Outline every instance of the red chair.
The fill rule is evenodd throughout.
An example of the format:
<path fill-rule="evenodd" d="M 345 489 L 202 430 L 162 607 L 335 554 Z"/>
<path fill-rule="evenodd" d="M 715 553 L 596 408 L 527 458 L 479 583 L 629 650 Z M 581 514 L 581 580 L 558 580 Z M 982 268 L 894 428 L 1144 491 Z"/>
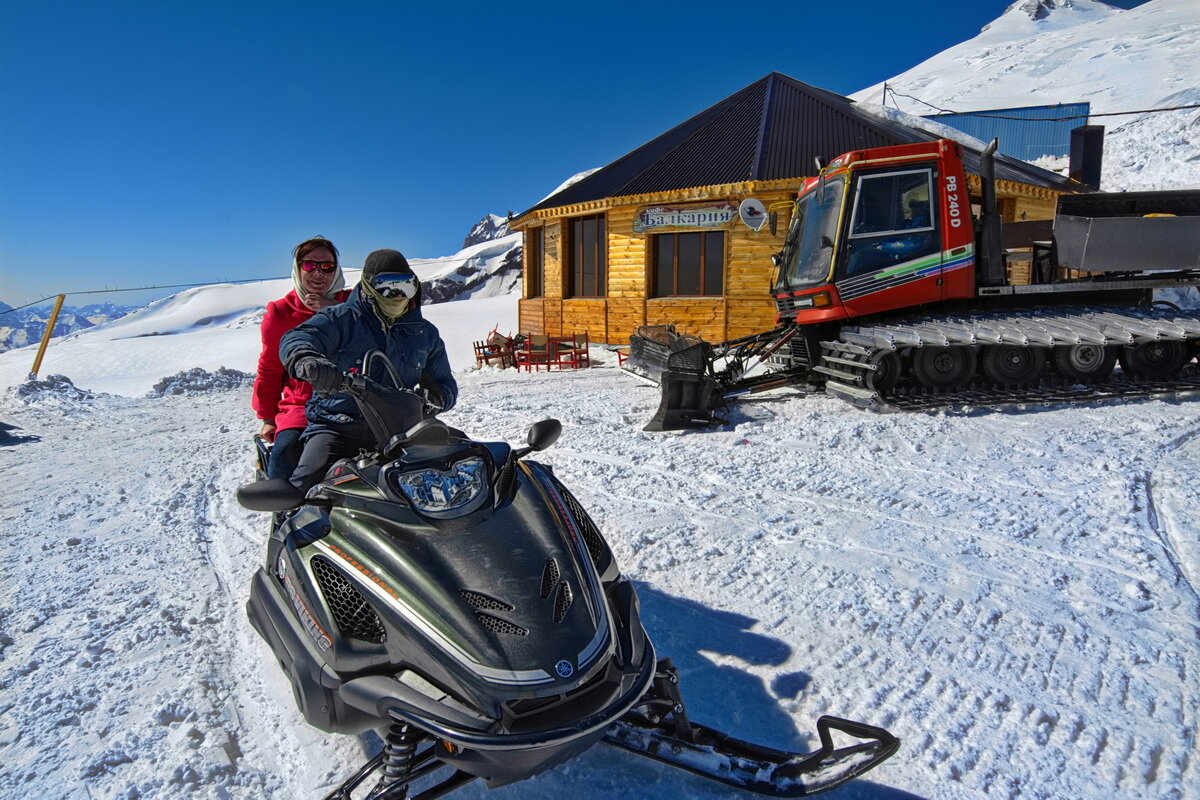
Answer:
<path fill-rule="evenodd" d="M 589 342 L 587 333 L 562 336 L 529 335 L 515 352 L 515 362 L 518 370 L 534 371 L 558 369 L 577 369 L 590 367 Z"/>
<path fill-rule="evenodd" d="M 551 337 L 548 347 L 551 356 L 550 361 L 551 366 L 561 369 L 577 369 L 590 367 L 589 344 L 587 332 L 560 337 Z"/>
<path fill-rule="evenodd" d="M 529 371 L 539 371 L 543 366 L 549 370 L 549 336 L 535 334 L 527 336 L 515 352 L 515 361 L 518 372 L 522 369 Z"/>
<path fill-rule="evenodd" d="M 516 363 L 514 349 L 511 339 L 501 336 L 494 336 L 485 341 L 474 341 L 473 345 L 477 367 L 490 366 L 497 366 L 501 368 L 514 367 Z"/>

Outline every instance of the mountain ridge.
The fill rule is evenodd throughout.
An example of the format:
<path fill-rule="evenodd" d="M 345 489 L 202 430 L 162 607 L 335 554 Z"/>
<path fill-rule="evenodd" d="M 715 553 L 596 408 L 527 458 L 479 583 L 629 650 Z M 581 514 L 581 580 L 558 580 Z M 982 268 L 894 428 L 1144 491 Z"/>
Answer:
<path fill-rule="evenodd" d="M 1188 188 L 1200 185 L 1200 109 L 1129 114 L 1196 103 L 1200 90 L 1200 4 L 1192 0 L 1154 0 L 1132 9 L 1118 9 L 1096 0 L 1019 0 L 972 38 L 948 48 L 901 73 L 850 95 L 856 102 L 894 107 L 915 116 L 948 111 L 964 112 L 1085 101 L 1091 104 L 1092 123 L 1106 126 L 1105 159 L 1101 189 L 1111 191 Z"/>

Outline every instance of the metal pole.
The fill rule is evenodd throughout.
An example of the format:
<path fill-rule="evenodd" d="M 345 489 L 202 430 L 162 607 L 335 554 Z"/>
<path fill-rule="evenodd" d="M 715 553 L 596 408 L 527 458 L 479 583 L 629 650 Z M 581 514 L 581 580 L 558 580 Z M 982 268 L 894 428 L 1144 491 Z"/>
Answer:
<path fill-rule="evenodd" d="M 27 379 L 31 381 L 36 380 L 47 347 L 50 339 L 60 311 L 65 299 L 65 294 L 59 294 L 50 316 L 31 371 Z"/>
<path fill-rule="evenodd" d="M 994 138 L 980 155 L 980 172 L 982 203 L 978 246 L 976 256 L 980 266 L 979 281 L 982 286 L 1000 286 L 1005 284 L 1007 279 L 1004 260 L 1002 253 L 1002 237 L 1001 216 L 998 210 L 995 186 L 995 159 L 994 154 L 998 148 L 998 139 Z"/>

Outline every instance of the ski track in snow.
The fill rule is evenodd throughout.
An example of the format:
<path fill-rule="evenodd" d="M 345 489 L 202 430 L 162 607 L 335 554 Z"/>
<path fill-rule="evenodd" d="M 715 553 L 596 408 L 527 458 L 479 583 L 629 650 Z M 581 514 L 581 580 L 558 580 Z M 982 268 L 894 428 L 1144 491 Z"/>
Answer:
<path fill-rule="evenodd" d="M 461 374 L 461 404 L 446 419 L 482 438 L 521 442 L 528 425 L 548 415 L 563 420 L 563 438 L 536 458 L 551 465 L 591 512 L 642 596 L 645 621 L 660 653 L 677 661 L 691 717 L 744 738 L 798 750 L 815 747 L 815 719 L 826 712 L 885 726 L 903 739 L 899 754 L 831 798 L 1078 797 L 1195 798 L 1200 557 L 1195 535 L 1200 517 L 1198 401 L 1161 401 L 977 414 L 870 415 L 824 397 L 783 396 L 738 406 L 731 425 L 703 433 L 648 434 L 639 429 L 657 406 L 657 393 L 608 366 L 574 373 L 521 375 L 489 369 Z M 0 448 L 6 551 L 0 612 L 0 796 L 27 798 L 319 798 L 358 765 L 375 738 L 329 736 L 304 725 L 286 680 L 243 615 L 249 578 L 262 556 L 267 520 L 237 507 L 233 490 L 252 476 L 248 390 L 185 397 L 22 403 L 9 391 L 0 410 L 28 439 Z M 477 783 L 459 792 L 463 798 L 552 797 L 736 798 L 750 796 L 609 748 L 599 747 L 541 777 L 492 791 Z"/>

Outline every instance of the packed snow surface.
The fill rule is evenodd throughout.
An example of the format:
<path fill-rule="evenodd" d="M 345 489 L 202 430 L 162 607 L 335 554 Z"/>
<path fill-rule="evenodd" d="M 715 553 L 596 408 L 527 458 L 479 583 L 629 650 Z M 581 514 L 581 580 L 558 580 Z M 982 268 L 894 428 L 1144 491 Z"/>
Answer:
<path fill-rule="evenodd" d="M 1200 711 L 1200 484 L 1200 404 L 1187 399 L 956 413 L 878 415 L 824 397 L 782 393 L 738 405 L 726 425 L 707 432 L 651 434 L 640 429 L 658 405 L 658 392 L 618 371 L 614 354 L 594 346 L 595 369 L 533 374 L 474 368 L 469 341 L 514 326 L 517 299 L 510 295 L 427 307 L 445 335 L 461 386 L 460 404 L 445 419 L 483 439 L 522 442 L 529 424 L 549 416 L 564 422 L 561 440 L 535 458 L 549 464 L 588 508 L 642 597 L 645 623 L 659 650 L 679 664 L 691 717 L 749 740 L 803 751 L 814 747 L 816 718 L 827 713 L 885 726 L 904 740 L 896 757 L 833 796 L 847 798 L 1080 797 L 1181 798 L 1198 796 L 1197 716 Z M 0 796 L 17 798 L 320 798 L 380 746 L 377 738 L 328 736 L 304 724 L 285 677 L 244 616 L 249 580 L 263 555 L 268 519 L 238 507 L 234 489 L 252 478 L 250 389 L 220 376 L 254 370 L 258 342 L 253 307 L 270 299 L 242 286 L 179 295 L 136 316 L 51 344 L 41 382 L 23 385 L 33 350 L 0 353 L 0 421 L 17 428 L 0 432 L 0 508 L 6 553 L 0 569 Z M 541 777 L 490 792 L 478 783 L 461 791 L 462 798 L 739 798 L 747 795 L 600 745 Z M 171 376 L 186 376 L 189 393 L 145 395 Z"/>

